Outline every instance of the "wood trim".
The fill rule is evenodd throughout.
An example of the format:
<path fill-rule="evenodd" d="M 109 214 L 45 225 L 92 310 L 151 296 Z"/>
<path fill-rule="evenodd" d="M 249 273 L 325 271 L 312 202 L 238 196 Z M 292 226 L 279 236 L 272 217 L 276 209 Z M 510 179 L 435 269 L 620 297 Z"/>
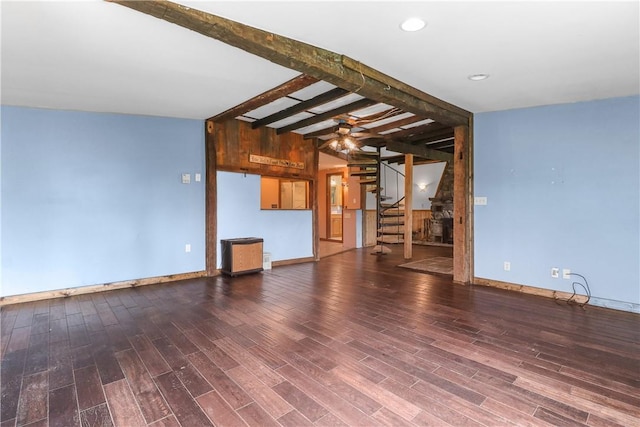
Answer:
<path fill-rule="evenodd" d="M 404 211 L 405 218 L 404 219 L 404 259 L 408 260 L 412 258 L 413 229 L 412 225 L 413 221 L 413 154 L 405 154 L 405 175 L 404 186 L 405 198 L 404 202 L 405 206 Z"/>
<path fill-rule="evenodd" d="M 454 212 L 454 245 L 453 256 L 454 260 L 453 281 L 465 284 L 470 283 L 473 273 L 471 269 L 473 256 L 473 236 L 471 232 L 471 225 L 473 218 L 472 187 L 470 134 L 468 126 L 456 126 L 454 130 L 455 139 L 454 164 L 454 194 L 453 198 Z"/>
<path fill-rule="evenodd" d="M 437 98 L 433 97 L 381 73 L 359 62 L 334 52 L 286 37 L 252 27 L 185 6 L 167 1 L 151 1 L 109 0 L 165 21 L 170 22 L 233 46 L 282 66 L 292 69 L 379 102 L 389 104 L 418 115 L 426 115 L 430 118 L 448 126 L 467 125 L 471 113 Z"/>
<path fill-rule="evenodd" d="M 299 258 L 286 260 L 274 261 L 272 263 L 272 267 L 284 266 L 298 264 L 310 262 L 316 262 L 317 260 L 313 257 L 307 257 L 303 258 Z"/>
<path fill-rule="evenodd" d="M 64 297 L 100 292 L 109 291 L 117 289 L 143 286 L 204 277 L 208 275 L 206 271 L 196 271 L 198 272 L 185 273 L 123 281 L 106 283 L 97 285 L 92 285 L 48 291 L 0 297 L 0 306 Z M 219 273 L 213 275 L 218 275 Z"/>
<path fill-rule="evenodd" d="M 206 167 L 205 208 L 205 266 L 207 275 L 212 276 L 216 274 L 217 268 L 217 165 L 217 153 L 215 137 L 215 123 L 211 120 L 206 121 L 205 146 Z"/>
<path fill-rule="evenodd" d="M 531 286 L 499 281 L 491 279 L 477 277 L 473 277 L 473 285 L 478 285 L 496 288 L 528 294 L 540 296 L 549 298 L 566 300 L 572 296 L 572 293 L 536 287 Z M 577 295 L 574 297 L 576 303 L 585 303 L 587 297 L 583 295 Z"/>

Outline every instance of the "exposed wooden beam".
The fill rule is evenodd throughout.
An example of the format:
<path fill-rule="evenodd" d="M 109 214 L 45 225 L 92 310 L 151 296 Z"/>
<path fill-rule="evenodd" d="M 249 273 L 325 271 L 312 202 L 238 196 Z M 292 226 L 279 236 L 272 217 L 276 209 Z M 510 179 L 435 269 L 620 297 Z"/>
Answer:
<path fill-rule="evenodd" d="M 422 92 L 372 69 L 364 64 L 334 52 L 282 36 L 255 28 L 185 6 L 167 1 L 108 0 L 189 29 L 266 59 L 272 62 L 327 82 L 370 99 L 389 104 L 415 114 L 426 116 L 449 126 L 467 125 L 471 113 Z"/>
<path fill-rule="evenodd" d="M 346 113 L 378 103 L 376 101 L 365 98 L 329 111 L 319 114 L 279 128 L 277 130 L 277 134 L 285 133 L 296 129 L 300 129 L 332 118 L 338 115 Z"/>
<path fill-rule="evenodd" d="M 268 124 L 273 123 L 293 115 L 334 100 L 346 95 L 349 92 L 341 88 L 336 88 L 321 94 L 308 100 L 302 101 L 297 104 L 258 120 L 252 123 L 252 128 L 257 128 Z"/>
<path fill-rule="evenodd" d="M 440 141 L 448 138 L 453 140 L 454 134 L 453 128 L 448 128 L 444 129 L 439 130 L 426 132 L 421 134 L 413 135 L 407 139 L 403 139 L 402 142 L 410 143 L 415 145 L 426 144 L 433 142 Z M 394 136 L 394 134 L 389 134 L 390 138 Z"/>
<path fill-rule="evenodd" d="M 411 137 L 417 140 L 420 135 L 425 135 L 433 129 L 438 130 L 438 131 L 443 129 L 437 127 L 435 123 L 429 123 L 429 124 L 418 126 L 416 126 L 398 131 L 394 132 L 386 133 L 384 136 L 390 139 L 398 140 L 402 140 L 404 142 L 411 142 Z M 450 127 L 451 133 L 452 135 L 453 131 Z M 403 139 L 407 137 L 407 140 Z"/>
<path fill-rule="evenodd" d="M 388 119 L 404 113 L 402 110 L 395 107 L 389 106 L 386 110 L 380 111 L 380 112 L 361 117 L 356 119 L 356 127 L 362 127 L 363 124 L 372 123 L 383 120 L 384 119 Z"/>
<path fill-rule="evenodd" d="M 322 136 L 331 134 L 337 132 L 338 127 L 335 125 L 317 131 L 304 134 L 303 137 L 305 140 L 317 138 Z"/>
<path fill-rule="evenodd" d="M 427 148 L 439 150 L 445 148 L 454 146 L 454 137 L 452 137 L 447 139 L 440 142 L 437 142 L 430 144 L 427 145 Z"/>
<path fill-rule="evenodd" d="M 221 122 L 239 116 L 297 91 L 317 82 L 319 79 L 303 74 L 288 81 L 277 87 L 263 93 L 243 103 L 208 119 L 215 122 Z"/>
<path fill-rule="evenodd" d="M 420 116 L 412 116 L 406 118 L 395 121 L 382 125 L 367 129 L 369 131 L 377 133 L 383 132 L 391 129 L 398 128 L 420 121 L 424 120 L 428 117 Z"/>
<path fill-rule="evenodd" d="M 465 117 L 469 117 L 470 113 L 463 109 L 419 90 L 418 89 L 398 80 L 349 57 L 343 56 L 343 64 L 347 67 L 361 74 L 381 82 L 385 83 L 402 91 L 412 95 L 420 99 L 428 100 L 429 102 L 442 108 L 448 110 Z"/>
<path fill-rule="evenodd" d="M 406 154 L 412 154 L 427 159 L 446 161 L 453 161 L 453 155 L 449 153 L 444 152 L 427 148 L 424 146 L 420 146 L 394 141 L 387 141 L 386 146 L 388 150 Z"/>
<path fill-rule="evenodd" d="M 454 129 L 455 137 L 454 165 L 453 228 L 453 256 L 454 260 L 453 271 L 453 281 L 458 283 L 469 284 L 473 277 L 473 266 L 472 262 L 473 256 L 473 208 L 472 202 L 473 198 L 472 179 L 472 150 L 470 144 L 470 126 L 458 126 Z"/>

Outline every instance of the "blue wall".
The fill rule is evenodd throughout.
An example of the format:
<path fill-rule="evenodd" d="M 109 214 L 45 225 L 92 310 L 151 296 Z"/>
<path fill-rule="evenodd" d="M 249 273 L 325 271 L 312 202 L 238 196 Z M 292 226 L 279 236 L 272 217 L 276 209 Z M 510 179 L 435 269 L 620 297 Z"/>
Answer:
<path fill-rule="evenodd" d="M 225 172 L 217 172 L 217 199 L 218 203 L 217 220 L 217 256 L 217 267 L 221 267 L 220 239 L 255 237 L 264 238 L 263 251 L 271 253 L 271 261 L 313 257 L 313 226 L 311 210 L 260 210 L 260 175 Z"/>
<path fill-rule="evenodd" d="M 204 181 L 193 183 L 194 173 L 201 173 L 204 179 L 204 139 L 203 122 L 196 120 L 47 110 L 3 106 L 1 110 L 2 127 L 1 158 L 2 296 L 205 270 Z M 192 182 L 188 185 L 181 183 L 181 173 L 191 173 Z M 186 243 L 191 244 L 191 253 L 185 253 Z"/>
<path fill-rule="evenodd" d="M 475 206 L 475 276 L 485 278 L 561 291 L 571 292 L 572 280 L 552 279 L 550 273 L 551 267 L 566 268 L 587 277 L 594 297 L 592 303 L 633 311 L 640 310 L 640 202 L 640 96 L 477 114 L 475 118 L 474 150 L 475 154 L 474 196 L 487 196 L 487 206 Z M 511 262 L 511 271 L 503 271 L 503 261 Z"/>

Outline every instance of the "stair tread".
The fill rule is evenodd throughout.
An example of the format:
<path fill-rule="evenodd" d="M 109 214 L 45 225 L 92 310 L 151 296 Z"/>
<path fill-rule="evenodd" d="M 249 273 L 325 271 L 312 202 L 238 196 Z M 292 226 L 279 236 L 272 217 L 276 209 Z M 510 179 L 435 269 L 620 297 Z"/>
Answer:
<path fill-rule="evenodd" d="M 377 179 L 375 178 L 372 178 L 368 179 L 361 179 L 359 180 L 359 184 L 369 184 L 376 183 Z"/>
<path fill-rule="evenodd" d="M 358 171 L 350 172 L 350 176 L 375 176 L 377 175 L 377 171 L 375 170 L 360 170 L 362 171 Z"/>

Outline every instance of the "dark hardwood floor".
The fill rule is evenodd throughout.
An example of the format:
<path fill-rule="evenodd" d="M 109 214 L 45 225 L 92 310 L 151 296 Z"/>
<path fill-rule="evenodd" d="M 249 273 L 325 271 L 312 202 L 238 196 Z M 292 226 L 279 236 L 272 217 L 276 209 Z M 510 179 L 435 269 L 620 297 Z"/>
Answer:
<path fill-rule="evenodd" d="M 222 276 L 2 307 L 1 426 L 109 426 L 193 426 L 210 425 L 235 426 L 394 426 L 551 425 L 636 426 L 640 417 L 640 315 L 590 307 L 584 311 L 578 307 L 556 304 L 553 300 L 489 288 L 454 285 L 449 279 L 399 268 L 402 250 L 377 258 L 364 249 L 334 255 L 318 262 L 279 267 L 264 273 L 231 278 Z M 450 248 L 414 247 L 414 259 L 446 255 Z"/>

